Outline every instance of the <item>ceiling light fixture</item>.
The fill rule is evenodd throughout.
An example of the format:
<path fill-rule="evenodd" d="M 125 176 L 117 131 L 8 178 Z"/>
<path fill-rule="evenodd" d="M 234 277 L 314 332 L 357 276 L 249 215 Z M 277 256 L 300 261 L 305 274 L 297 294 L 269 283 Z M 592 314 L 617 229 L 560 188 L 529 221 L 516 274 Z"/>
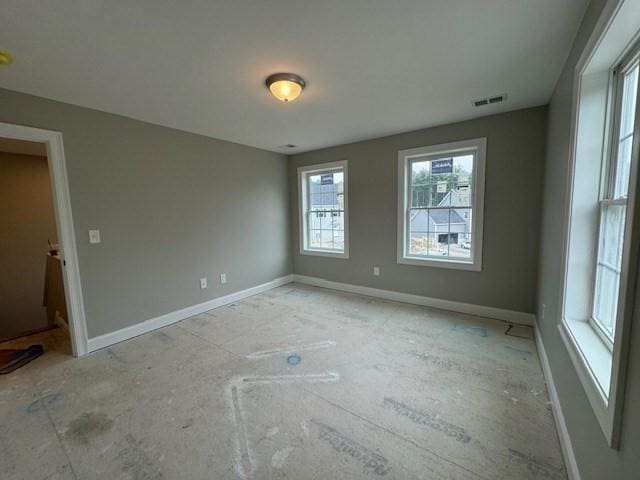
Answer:
<path fill-rule="evenodd" d="M 295 100 L 300 94 L 306 85 L 305 81 L 298 75 L 290 73 L 277 73 L 269 76 L 265 81 L 265 83 L 274 97 L 283 102 L 290 102 Z"/>
<path fill-rule="evenodd" d="M 5 50 L 1 50 L 0 48 L 0 65 L 10 65 L 13 61 L 13 57 L 9 51 Z"/>

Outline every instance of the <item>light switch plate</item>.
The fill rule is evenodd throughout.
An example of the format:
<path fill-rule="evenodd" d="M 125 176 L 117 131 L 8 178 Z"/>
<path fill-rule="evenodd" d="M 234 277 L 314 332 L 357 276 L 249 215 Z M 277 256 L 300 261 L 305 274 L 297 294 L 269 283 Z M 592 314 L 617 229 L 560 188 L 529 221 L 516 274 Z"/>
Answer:
<path fill-rule="evenodd" d="M 380 274 L 380 268 L 378 266 L 374 266 L 373 269 L 373 275 L 375 276 L 379 276 Z"/>
<path fill-rule="evenodd" d="M 92 244 L 97 244 L 101 243 L 100 231 L 98 230 L 89 230 L 89 243 Z"/>

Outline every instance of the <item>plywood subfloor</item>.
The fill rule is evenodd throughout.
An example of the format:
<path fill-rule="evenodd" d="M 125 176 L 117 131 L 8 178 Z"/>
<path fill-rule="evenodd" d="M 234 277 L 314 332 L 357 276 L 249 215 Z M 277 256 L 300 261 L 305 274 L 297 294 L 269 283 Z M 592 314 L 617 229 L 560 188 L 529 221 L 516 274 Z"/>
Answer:
<path fill-rule="evenodd" d="M 506 335 L 506 323 L 293 284 L 281 287 L 77 359 L 54 349 L 12 375 L 0 377 L 0 469 L 3 479 L 354 479 L 358 478 L 488 480 L 566 479 L 565 471 L 536 351 L 532 339 Z"/>

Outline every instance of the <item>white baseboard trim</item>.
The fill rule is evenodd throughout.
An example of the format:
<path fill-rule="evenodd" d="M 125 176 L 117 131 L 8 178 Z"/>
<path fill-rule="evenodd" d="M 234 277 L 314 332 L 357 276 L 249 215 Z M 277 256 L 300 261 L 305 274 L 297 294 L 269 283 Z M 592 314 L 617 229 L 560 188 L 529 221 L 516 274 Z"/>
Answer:
<path fill-rule="evenodd" d="M 88 339 L 88 352 L 92 352 L 126 340 L 172 324 L 190 317 L 271 289 L 293 282 L 369 296 L 406 303 L 419 305 L 467 314 L 491 318 L 519 324 L 533 326 L 535 318 L 532 314 L 521 312 L 445 300 L 410 294 L 330 281 L 320 278 L 301 275 L 291 274 L 266 283 L 162 315 L 122 329 Z"/>
<path fill-rule="evenodd" d="M 245 298 L 292 282 L 293 280 L 293 275 L 288 275 L 265 283 L 220 297 L 198 304 L 165 314 L 119 330 L 88 339 L 88 351 L 92 352 L 129 339 L 149 332 L 172 324 L 185 319 L 205 312 L 218 307 L 241 300 Z"/>
<path fill-rule="evenodd" d="M 546 382 L 552 409 L 552 411 L 558 434 L 569 480 L 580 480 L 581 478 L 572 445 L 568 430 L 554 381 L 549 362 L 540 332 L 539 328 L 534 327 L 535 335 L 535 340 L 541 364 L 544 377 Z"/>
<path fill-rule="evenodd" d="M 385 299 L 400 302 L 424 306 L 460 313 L 496 319 L 523 325 L 534 326 L 535 322 L 535 316 L 529 313 L 446 300 L 429 297 L 349 284 L 331 281 L 315 277 L 293 274 L 293 281 L 304 284 Z"/>

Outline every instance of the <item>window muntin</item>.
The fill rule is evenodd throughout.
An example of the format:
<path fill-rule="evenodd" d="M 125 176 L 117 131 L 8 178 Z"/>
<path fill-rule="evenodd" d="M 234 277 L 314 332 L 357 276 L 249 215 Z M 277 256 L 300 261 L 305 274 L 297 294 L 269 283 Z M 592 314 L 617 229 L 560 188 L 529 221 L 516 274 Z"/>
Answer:
<path fill-rule="evenodd" d="M 593 302 L 592 319 L 599 334 L 603 334 L 605 342 L 609 348 L 612 348 L 618 309 L 624 239 L 635 122 L 636 101 L 638 94 L 638 85 L 639 67 L 637 59 L 614 72 L 620 76 L 618 91 L 619 98 L 615 101 L 613 138 L 610 159 L 604 172 L 608 179 L 604 183 L 603 195 L 600 204 L 600 223 Z"/>
<path fill-rule="evenodd" d="M 325 164 L 298 168 L 299 184 L 300 222 L 300 250 L 302 254 L 306 254 L 344 258 L 348 258 L 348 227 L 347 196 L 347 161 L 342 161 Z"/>

